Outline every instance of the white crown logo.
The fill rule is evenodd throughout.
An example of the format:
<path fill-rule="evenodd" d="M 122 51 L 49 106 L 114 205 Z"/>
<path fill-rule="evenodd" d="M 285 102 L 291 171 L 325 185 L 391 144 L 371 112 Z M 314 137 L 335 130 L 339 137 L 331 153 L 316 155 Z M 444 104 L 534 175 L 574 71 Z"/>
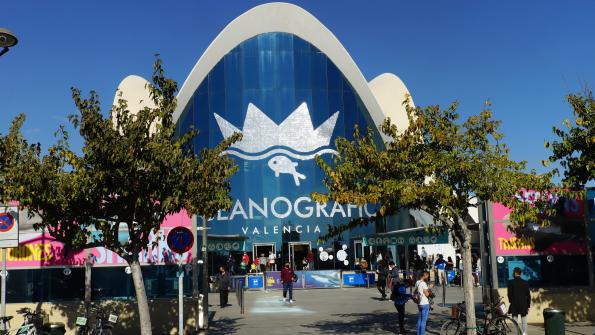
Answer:
<path fill-rule="evenodd" d="M 247 160 L 258 160 L 273 156 L 268 162 L 268 166 L 275 174 L 277 178 L 282 174 L 288 174 L 292 176 L 296 186 L 300 186 L 300 181 L 307 177 L 297 171 L 298 164 L 287 157 L 303 160 L 308 160 L 325 153 L 338 154 L 334 149 L 322 147 L 328 147 L 340 112 L 336 112 L 315 130 L 305 101 L 289 115 L 279 126 L 253 104 L 249 103 L 242 131 L 217 114 L 214 115 L 222 134 L 226 138 L 240 131 L 243 135 L 242 140 L 233 144 L 230 149 L 225 151 L 226 154 L 234 155 Z M 274 147 L 285 147 L 297 152 L 281 148 Z"/>
<path fill-rule="evenodd" d="M 329 145 L 339 113 L 335 113 L 315 130 L 305 101 L 289 115 L 279 126 L 253 104 L 249 103 L 242 131 L 217 114 L 213 114 L 224 137 L 229 137 L 235 132 L 241 132 L 243 136 L 242 140 L 232 145 L 232 149 L 237 149 L 251 156 L 251 160 L 264 158 L 280 151 L 276 151 L 255 157 L 251 155 L 262 153 L 275 146 L 280 146 L 289 148 L 300 153 L 308 153 Z M 294 158 L 303 159 L 312 159 L 314 155 L 293 155 Z M 325 150 L 316 154 L 335 152 L 334 150 Z M 235 150 L 229 150 L 229 154 L 236 154 Z M 239 154 L 243 159 L 247 156 Z"/>

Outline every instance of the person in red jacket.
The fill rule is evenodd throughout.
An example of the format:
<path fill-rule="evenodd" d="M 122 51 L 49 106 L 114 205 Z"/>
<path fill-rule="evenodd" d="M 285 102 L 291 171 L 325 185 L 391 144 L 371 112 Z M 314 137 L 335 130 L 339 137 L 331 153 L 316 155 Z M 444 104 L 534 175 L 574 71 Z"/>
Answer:
<path fill-rule="evenodd" d="M 281 272 L 281 281 L 283 285 L 283 301 L 286 302 L 287 300 L 287 293 L 289 290 L 289 303 L 293 303 L 293 285 L 295 274 L 293 270 L 291 268 L 289 263 L 285 263 L 285 265 Z"/>

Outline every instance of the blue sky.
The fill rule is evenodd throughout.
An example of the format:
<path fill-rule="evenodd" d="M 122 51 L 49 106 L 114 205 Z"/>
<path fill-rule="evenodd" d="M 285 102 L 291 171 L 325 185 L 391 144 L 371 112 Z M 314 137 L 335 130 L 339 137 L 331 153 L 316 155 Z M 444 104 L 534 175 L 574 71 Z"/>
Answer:
<path fill-rule="evenodd" d="M 539 162 L 549 154 L 543 146 L 544 140 L 552 138 L 551 127 L 572 114 L 564 98 L 568 93 L 581 91 L 586 87 L 593 88 L 595 79 L 595 24 L 593 20 L 595 2 L 585 1 L 368 1 L 310 1 L 294 2 L 313 14 L 335 34 L 352 56 L 368 80 L 384 72 L 393 72 L 406 83 L 417 105 L 439 104 L 444 106 L 456 100 L 460 101 L 460 112 L 464 115 L 479 112 L 486 98 L 494 103 L 495 117 L 503 121 L 502 129 L 513 159 L 528 161 L 531 168 L 543 170 Z M 74 109 L 69 88 L 75 86 L 85 91 L 98 91 L 107 111 L 119 82 L 130 73 L 149 78 L 155 53 L 159 53 L 164 60 L 167 73 L 181 84 L 207 46 L 230 21 L 261 1 L 28 1 L 6 0 L 0 11 L 0 27 L 10 28 L 19 38 L 19 45 L 0 59 L 0 114 L 4 123 L 0 129 L 4 133 L 10 120 L 21 112 L 29 116 L 23 131 L 30 140 L 47 145 L 54 142 L 54 133 Z"/>

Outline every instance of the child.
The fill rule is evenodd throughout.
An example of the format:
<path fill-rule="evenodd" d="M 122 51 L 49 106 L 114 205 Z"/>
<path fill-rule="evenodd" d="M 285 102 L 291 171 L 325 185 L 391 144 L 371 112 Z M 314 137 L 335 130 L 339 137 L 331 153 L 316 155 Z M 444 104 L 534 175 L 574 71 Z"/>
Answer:
<path fill-rule="evenodd" d="M 391 295 L 391 300 L 393 300 L 398 313 L 399 331 L 403 335 L 405 332 L 404 326 L 405 310 L 405 305 L 407 301 L 411 298 L 411 295 L 407 293 L 407 287 L 404 282 L 397 278 L 393 280 L 393 285 Z"/>

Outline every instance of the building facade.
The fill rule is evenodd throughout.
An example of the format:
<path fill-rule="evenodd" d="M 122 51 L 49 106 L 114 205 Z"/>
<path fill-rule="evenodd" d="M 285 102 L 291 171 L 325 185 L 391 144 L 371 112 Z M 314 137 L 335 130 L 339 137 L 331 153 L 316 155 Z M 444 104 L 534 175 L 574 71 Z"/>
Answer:
<path fill-rule="evenodd" d="M 349 255 L 346 262 L 320 263 L 321 268 L 351 268 L 354 259 L 369 256 L 370 250 L 363 237 L 371 234 L 416 226 L 419 222 L 406 212 L 379 223 L 355 229 L 327 242 L 317 242 L 328 226 L 346 223 L 353 218 L 374 216 L 375 207 L 316 203 L 311 198 L 311 192 L 324 192 L 323 174 L 314 161 L 317 155 L 330 162 L 336 153 L 334 142 L 340 136 L 350 138 L 355 127 L 373 130 L 380 146 L 383 142 L 376 126 L 389 116 L 400 127 L 407 127 L 406 113 L 401 103 L 408 92 L 401 80 L 393 74 L 383 74 L 368 82 L 337 38 L 320 21 L 304 10 L 291 4 L 273 3 L 253 8 L 232 21 L 213 41 L 190 72 L 178 95 L 178 107 L 174 116 L 180 134 L 192 127 L 200 131 L 193 144 L 196 151 L 217 145 L 221 140 L 235 132 L 243 133 L 242 141 L 234 144 L 226 153 L 235 159 L 241 170 L 231 179 L 233 203 L 231 210 L 221 212 L 209 221 L 209 251 L 212 266 L 223 264 L 230 254 L 237 256 L 245 250 L 252 256 L 273 252 L 280 262 L 291 261 L 298 267 L 310 251 L 317 252 L 320 247 L 337 251 L 346 243 Z M 124 261 L 114 253 L 104 248 L 93 248 L 86 251 L 70 251 L 48 235 L 35 231 L 32 226 L 38 218 L 29 218 L 26 213 L 20 213 L 19 247 L 7 250 L 7 300 L 10 304 L 46 301 L 79 301 L 84 297 L 85 263 L 89 254 L 94 299 L 127 299 L 134 296 L 132 282 Z M 177 259 L 163 240 L 174 226 L 193 226 L 192 218 L 183 213 L 168 217 L 157 234 L 162 237 L 157 245 L 151 245 L 140 255 L 148 297 L 175 297 L 177 293 Z M 131 113 L 151 104 L 144 78 L 130 75 L 121 82 L 114 100 L 121 98 L 128 100 Z M 191 267 L 187 267 L 185 292 L 191 294 Z M 182 260 L 188 263 L 196 254 L 196 250 L 183 255 Z"/>
<path fill-rule="evenodd" d="M 388 115 L 399 120 L 406 119 L 404 108 L 399 104 L 405 98 L 406 88 L 395 75 L 383 75 L 373 85 L 367 82 L 345 49 L 326 27 L 308 13 L 293 5 L 277 3 L 256 7 L 230 23 L 212 43 L 193 69 L 178 95 L 178 108 L 175 117 L 180 135 L 193 128 L 200 132 L 192 144 L 196 152 L 206 147 L 213 147 L 235 132 L 242 133 L 243 139 L 233 145 L 227 152 L 241 168 L 231 179 L 233 206 L 229 211 L 222 211 L 209 221 L 211 238 L 221 242 L 208 245 L 211 252 L 220 253 L 247 251 L 253 257 L 274 253 L 280 263 L 288 261 L 299 267 L 309 252 L 316 253 L 319 248 L 332 247 L 333 242 L 348 245 L 351 251 L 355 248 L 354 239 L 385 229 L 374 224 L 352 230 L 332 241 L 319 243 L 318 239 L 331 226 L 346 223 L 355 218 L 374 216 L 374 206 L 341 205 L 337 203 L 316 204 L 311 198 L 312 192 L 325 192 L 322 172 L 314 161 L 317 155 L 329 163 L 337 153 L 334 142 L 337 137 L 350 138 L 355 128 L 373 130 L 379 146 L 383 145 L 377 126 Z"/>

